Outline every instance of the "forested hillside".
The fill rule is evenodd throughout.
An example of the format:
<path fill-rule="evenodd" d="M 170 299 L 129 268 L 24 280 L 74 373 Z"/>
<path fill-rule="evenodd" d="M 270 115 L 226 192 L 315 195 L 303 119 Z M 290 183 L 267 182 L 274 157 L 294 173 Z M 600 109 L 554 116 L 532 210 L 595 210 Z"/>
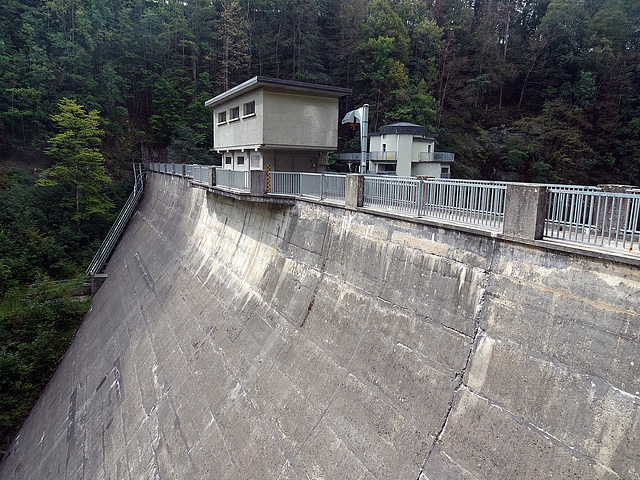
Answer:
<path fill-rule="evenodd" d="M 580 183 L 621 182 L 638 183 L 640 152 L 640 2 L 634 0 L 278 0 L 3 0 L 0 23 L 0 136 L 4 148 L 30 155 L 41 150 L 52 129 L 51 116 L 60 97 L 70 97 L 88 108 L 100 110 L 106 129 L 105 149 L 109 164 L 138 155 L 142 144 L 160 147 L 171 145 L 177 160 L 206 162 L 210 157 L 210 114 L 203 105 L 206 99 L 255 75 L 333 84 L 355 89 L 346 107 L 370 103 L 373 129 L 391 120 L 405 120 L 428 125 L 439 135 L 439 150 L 457 152 L 457 177 L 506 178 Z"/>
<path fill-rule="evenodd" d="M 639 183 L 640 137 L 640 2 L 633 0 L 61 0 L 3 0 L 0 14 L 0 138 L 5 152 L 38 153 L 52 132 L 51 115 L 61 97 L 71 97 L 86 108 L 100 110 L 106 132 L 104 148 L 110 166 L 139 155 L 140 145 L 171 146 L 177 160 L 211 162 L 210 114 L 203 105 L 206 99 L 255 75 L 333 84 L 355 89 L 345 108 L 371 103 L 371 128 L 393 120 L 405 120 L 428 125 L 439 135 L 439 150 L 456 152 L 458 160 L 454 176 L 582 183 L 615 182 Z"/>

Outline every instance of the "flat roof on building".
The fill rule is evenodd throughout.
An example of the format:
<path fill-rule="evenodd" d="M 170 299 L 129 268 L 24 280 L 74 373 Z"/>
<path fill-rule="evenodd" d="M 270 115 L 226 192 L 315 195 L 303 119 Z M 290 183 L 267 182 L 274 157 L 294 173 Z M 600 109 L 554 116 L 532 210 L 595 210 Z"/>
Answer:
<path fill-rule="evenodd" d="M 228 90 L 205 102 L 205 106 L 209 107 L 213 107 L 220 103 L 231 99 L 245 92 L 261 87 L 267 88 L 271 91 L 279 91 L 287 93 L 309 94 L 321 96 L 325 96 L 338 98 L 344 96 L 352 94 L 352 89 L 327 85 L 317 84 L 272 78 L 261 76 L 256 76 Z"/>

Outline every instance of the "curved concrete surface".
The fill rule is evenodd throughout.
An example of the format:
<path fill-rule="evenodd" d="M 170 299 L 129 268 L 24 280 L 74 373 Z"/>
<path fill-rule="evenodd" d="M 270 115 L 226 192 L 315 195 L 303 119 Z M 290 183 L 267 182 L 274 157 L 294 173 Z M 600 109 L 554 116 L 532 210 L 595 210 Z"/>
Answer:
<path fill-rule="evenodd" d="M 640 283 L 637 268 L 518 245 L 480 236 L 303 202 L 288 206 L 244 202 L 190 188 L 184 179 L 151 174 L 145 197 L 109 263 L 108 275 L 71 347 L 0 466 L 1 479 L 470 479 L 527 478 L 640 479 Z"/>

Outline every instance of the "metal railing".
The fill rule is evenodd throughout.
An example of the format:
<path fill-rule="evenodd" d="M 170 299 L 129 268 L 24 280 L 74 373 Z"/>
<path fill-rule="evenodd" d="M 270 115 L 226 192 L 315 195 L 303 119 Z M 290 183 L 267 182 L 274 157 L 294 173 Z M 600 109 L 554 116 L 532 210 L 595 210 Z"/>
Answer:
<path fill-rule="evenodd" d="M 239 171 L 220 168 L 216 168 L 216 186 L 221 186 L 234 189 L 245 190 L 250 190 L 250 171 Z"/>
<path fill-rule="evenodd" d="M 397 161 L 397 151 L 374 151 L 366 153 L 366 159 L 373 161 Z M 336 154 L 336 158 L 343 161 L 361 161 L 361 153 L 339 153 L 341 154 Z"/>
<path fill-rule="evenodd" d="M 202 165 L 186 164 L 166 164 L 155 162 L 153 162 L 146 165 L 149 171 L 164 173 L 180 176 L 188 177 L 193 178 L 194 174 L 194 167 L 198 168 L 201 167 L 207 167 Z"/>
<path fill-rule="evenodd" d="M 343 153 L 337 154 L 336 153 L 335 158 L 342 161 L 355 161 L 359 162 L 361 159 L 361 153 L 359 152 L 357 153 Z M 366 157 L 367 161 L 369 159 L 369 155 L 367 152 Z"/>
<path fill-rule="evenodd" d="M 429 162 L 452 163 L 455 161 L 455 154 L 447 152 L 419 152 L 418 157 L 419 161 L 424 162 Z"/>
<path fill-rule="evenodd" d="M 196 165 L 192 165 L 191 168 L 192 173 L 191 177 L 195 183 L 196 182 L 207 184 L 211 184 L 211 170 L 213 167 L 208 166 Z"/>
<path fill-rule="evenodd" d="M 485 227 L 493 229 L 502 229 L 507 189 L 507 185 L 489 185 L 472 183 L 461 181 L 454 182 L 445 180 L 430 179 L 425 181 L 427 189 L 421 215 Z"/>
<path fill-rule="evenodd" d="M 458 223 L 468 224 L 499 231 L 503 229 L 508 186 L 519 183 L 476 180 L 466 180 L 439 178 L 420 179 L 385 175 L 365 175 L 364 180 L 364 206 L 424 217 L 430 217 Z M 548 208 L 544 234 L 545 238 L 570 241 L 591 245 L 624 248 L 628 250 L 640 250 L 640 188 L 631 188 L 622 193 L 603 192 L 600 187 L 568 185 L 544 184 L 548 191 Z M 288 195 L 345 201 L 345 175 L 324 173 L 280 172 L 269 172 L 268 177 L 268 195 Z M 193 177 L 195 181 L 210 184 L 209 167 L 193 165 L 178 166 L 174 165 L 152 164 L 152 170 Z M 250 172 L 225 170 L 216 168 L 216 185 L 245 190 L 250 188 Z"/>
<path fill-rule="evenodd" d="M 454 153 L 446 152 L 434 152 L 433 162 L 437 162 L 446 163 L 451 163 L 455 161 L 455 155 Z"/>
<path fill-rule="evenodd" d="M 47 300 L 70 296 L 79 296 L 87 294 L 89 289 L 86 287 L 88 280 L 87 276 L 78 278 L 53 281 L 45 281 L 32 284 L 29 285 L 29 290 L 27 294 L 28 299 L 36 296 Z"/>
<path fill-rule="evenodd" d="M 416 215 L 436 218 L 495 229 L 501 229 L 504 218 L 504 210 L 506 195 L 506 185 L 487 185 L 478 183 L 459 181 L 454 182 L 433 179 L 421 180 L 402 178 L 366 176 L 364 180 L 364 206 L 391 210 Z"/>
<path fill-rule="evenodd" d="M 423 182 L 419 180 L 406 178 L 381 176 L 366 176 L 364 179 L 364 206 L 386 209 L 416 215 L 420 215 L 421 201 L 423 197 Z"/>
<path fill-rule="evenodd" d="M 420 152 L 419 151 L 418 156 L 419 161 L 424 162 L 432 162 L 434 157 L 434 152 Z"/>
<path fill-rule="evenodd" d="M 455 154 L 448 152 L 418 152 L 418 160 L 422 162 L 432 162 L 451 163 L 455 161 Z M 373 151 L 366 153 L 366 159 L 373 161 L 397 161 L 397 151 Z M 361 153 L 341 153 L 336 155 L 336 159 L 343 161 L 360 161 L 361 157 Z"/>
<path fill-rule="evenodd" d="M 345 197 L 345 175 L 321 173 L 283 172 L 269 172 L 269 193 L 276 194 L 307 196 L 322 199 L 328 199 L 344 201 Z"/>
<path fill-rule="evenodd" d="M 144 185 L 143 178 L 145 165 L 140 163 L 133 163 L 134 177 L 134 188 L 128 199 L 104 240 L 86 271 L 87 276 L 99 273 L 103 268 L 116 245 L 143 193 Z"/>
<path fill-rule="evenodd" d="M 397 151 L 373 151 L 368 153 L 368 160 L 375 161 L 397 161 Z"/>
<path fill-rule="evenodd" d="M 593 190 L 578 190 L 560 186 L 549 188 L 548 214 L 545 224 L 545 237 L 576 242 L 599 246 L 619 247 L 630 250 L 640 250 L 640 192 L 622 193 L 611 193 Z"/>

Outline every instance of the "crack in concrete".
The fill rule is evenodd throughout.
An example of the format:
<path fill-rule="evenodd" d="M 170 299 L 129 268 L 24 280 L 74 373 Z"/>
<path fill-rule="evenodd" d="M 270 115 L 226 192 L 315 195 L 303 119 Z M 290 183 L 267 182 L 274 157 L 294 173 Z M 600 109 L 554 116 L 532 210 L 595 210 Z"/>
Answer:
<path fill-rule="evenodd" d="M 478 340 L 483 332 L 480 326 L 480 317 L 483 311 L 485 303 L 487 291 L 490 285 L 490 280 L 496 248 L 495 239 L 492 244 L 493 247 L 489 256 L 489 264 L 484 271 L 484 278 L 480 284 L 481 292 L 475 311 L 474 326 L 474 332 L 469 345 L 469 351 L 465 363 L 460 372 L 456 372 L 457 384 L 453 391 L 450 402 L 441 427 L 439 431 L 434 436 L 433 441 L 421 468 L 421 474 L 424 472 L 434 448 L 441 440 L 446 431 L 453 408 L 457 394 L 462 389 L 468 389 L 464 383 L 464 377 L 471 362 L 474 353 L 477 347 Z M 419 474 L 418 480 L 421 478 Z"/>
<path fill-rule="evenodd" d="M 327 221 L 321 250 L 322 254 L 321 253 L 322 262 L 319 271 L 319 276 L 314 287 L 311 297 L 309 305 L 299 326 L 300 329 L 304 326 L 313 307 L 319 288 L 323 281 L 325 274 L 326 266 L 328 259 L 328 252 L 329 248 L 328 246 L 331 229 L 331 224 Z"/>

